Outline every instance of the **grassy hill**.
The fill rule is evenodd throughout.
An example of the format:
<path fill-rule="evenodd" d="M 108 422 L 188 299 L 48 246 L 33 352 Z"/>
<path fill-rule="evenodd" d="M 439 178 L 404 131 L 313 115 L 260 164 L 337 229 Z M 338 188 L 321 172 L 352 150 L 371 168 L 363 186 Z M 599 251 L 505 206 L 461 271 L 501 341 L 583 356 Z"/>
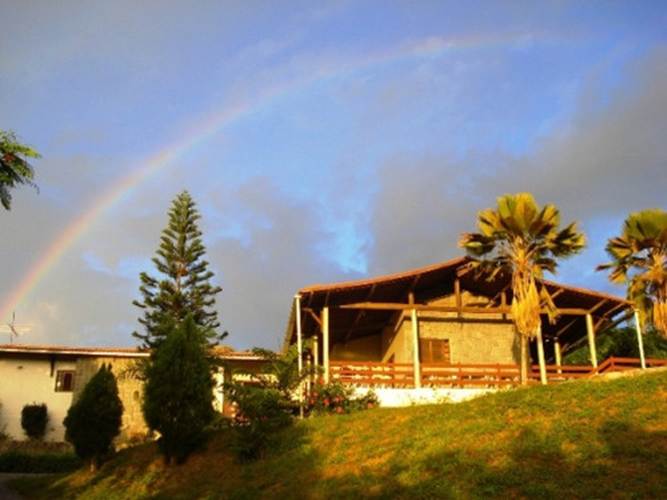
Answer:
<path fill-rule="evenodd" d="M 344 416 L 319 417 L 300 422 L 277 437 L 276 444 L 266 458 L 251 464 L 238 464 L 228 450 L 228 434 L 218 433 L 204 451 L 195 455 L 183 466 L 164 469 L 152 443 L 123 451 L 95 475 L 85 471 L 43 480 L 24 480 L 16 484 L 24 494 L 38 498 L 255 498 L 353 498 L 364 497 L 443 498 L 452 497 L 479 498 L 516 496 L 557 498 L 667 498 L 667 371 L 626 378 L 577 382 L 498 393 L 465 403 L 375 410 Z"/>

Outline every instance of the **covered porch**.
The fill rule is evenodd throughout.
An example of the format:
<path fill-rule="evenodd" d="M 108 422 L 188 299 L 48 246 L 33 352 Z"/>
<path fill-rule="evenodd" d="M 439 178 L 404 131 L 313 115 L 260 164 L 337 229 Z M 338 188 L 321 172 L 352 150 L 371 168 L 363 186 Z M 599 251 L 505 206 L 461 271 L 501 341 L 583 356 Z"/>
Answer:
<path fill-rule="evenodd" d="M 511 315 L 511 292 L 508 279 L 502 276 L 492 281 L 476 279 L 466 266 L 468 259 L 463 257 L 431 266 L 372 279 L 302 288 L 295 296 L 285 337 L 285 348 L 296 343 L 302 370 L 305 365 L 320 367 L 324 383 L 337 381 L 358 387 L 391 388 L 495 388 L 519 385 L 519 358 Z M 559 313 L 557 322 L 550 323 L 544 310 L 540 337 L 531 343 L 532 369 L 529 376 L 531 383 L 548 383 L 588 377 L 608 371 L 662 365 L 661 361 L 644 359 L 641 329 L 631 303 L 619 297 L 544 280 L 543 284 L 549 290 Z M 596 350 L 596 337 L 627 319 L 635 321 L 636 338 L 641 356 L 637 359 L 611 358 L 599 363 Z M 562 356 L 586 342 L 591 353 L 589 365 L 563 365 Z"/>

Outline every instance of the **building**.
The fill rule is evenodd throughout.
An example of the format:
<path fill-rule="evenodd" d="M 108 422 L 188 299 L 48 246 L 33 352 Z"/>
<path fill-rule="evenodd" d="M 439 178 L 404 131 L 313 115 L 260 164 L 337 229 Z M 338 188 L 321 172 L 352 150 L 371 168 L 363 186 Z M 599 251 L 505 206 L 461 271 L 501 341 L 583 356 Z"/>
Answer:
<path fill-rule="evenodd" d="M 509 278 L 500 276 L 491 281 L 478 277 L 467 265 L 470 259 L 463 257 L 441 263 L 395 274 L 357 281 L 309 286 L 298 291 L 291 309 L 283 347 L 300 344 L 307 361 L 321 367 L 324 382 L 337 380 L 361 388 L 374 388 L 385 404 L 406 404 L 417 400 L 460 399 L 500 387 L 518 384 L 520 356 L 518 339 L 511 317 L 511 291 Z M 560 314 L 554 323 L 550 322 L 545 311 L 542 321 L 542 342 L 531 342 L 531 362 L 537 363 L 540 351 L 544 351 L 545 369 L 543 381 L 575 378 L 599 369 L 594 339 L 607 329 L 631 317 L 633 313 L 631 303 L 617 296 L 543 280 Z M 592 350 L 591 366 L 580 367 L 562 366 L 561 359 L 565 353 L 587 341 Z M 540 381 L 540 371 L 536 365 L 530 377 Z"/>
<path fill-rule="evenodd" d="M 63 441 L 65 430 L 62 423 L 72 402 L 76 400 L 88 381 L 99 369 L 102 364 L 109 364 L 117 379 L 119 393 L 124 409 L 120 440 L 127 441 L 143 438 L 147 432 L 141 409 L 142 393 L 142 382 L 136 376 L 136 365 L 139 360 L 148 357 L 148 353 L 134 348 L 99 348 L 6 344 L 0 346 L 0 430 L 13 439 L 25 438 L 20 422 L 22 408 L 28 403 L 46 403 L 49 417 L 45 439 L 52 441 Z M 257 372 L 262 365 L 262 359 L 249 352 L 237 352 L 225 347 L 221 347 L 215 352 L 231 371 Z M 231 412 L 230 405 L 226 402 L 221 388 L 225 373 L 221 368 L 216 377 L 217 385 L 214 395 L 214 405 L 217 411 L 227 415 Z"/>

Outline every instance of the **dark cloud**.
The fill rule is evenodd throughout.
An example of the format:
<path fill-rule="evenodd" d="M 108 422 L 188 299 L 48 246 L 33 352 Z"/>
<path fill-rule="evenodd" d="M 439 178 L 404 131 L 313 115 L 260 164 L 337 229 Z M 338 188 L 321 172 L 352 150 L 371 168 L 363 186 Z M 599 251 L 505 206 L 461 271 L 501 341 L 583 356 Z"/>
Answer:
<path fill-rule="evenodd" d="M 590 268 L 606 258 L 601 251 L 604 239 L 620 228 L 623 218 L 631 211 L 654 206 L 665 207 L 665 193 L 667 189 L 667 142 L 663 138 L 667 126 L 667 50 L 660 49 L 626 68 L 627 73 L 615 91 L 604 95 L 600 81 L 590 81 L 579 101 L 579 108 L 570 123 L 541 140 L 532 151 L 522 157 L 509 157 L 503 154 L 478 156 L 456 161 L 447 156 L 428 157 L 398 156 L 387 159 L 377 172 L 379 186 L 370 225 L 374 243 L 368 257 L 371 272 L 388 272 L 438 261 L 461 253 L 455 244 L 461 232 L 474 229 L 477 210 L 494 205 L 495 197 L 507 192 L 530 191 L 542 203 L 556 203 L 562 210 L 564 220 L 580 220 L 585 228 L 595 227 L 595 223 L 606 222 L 605 231 L 595 230 L 587 252 L 571 261 L 567 274 L 591 286 L 605 286 L 603 276 L 597 275 L 592 285 Z"/>

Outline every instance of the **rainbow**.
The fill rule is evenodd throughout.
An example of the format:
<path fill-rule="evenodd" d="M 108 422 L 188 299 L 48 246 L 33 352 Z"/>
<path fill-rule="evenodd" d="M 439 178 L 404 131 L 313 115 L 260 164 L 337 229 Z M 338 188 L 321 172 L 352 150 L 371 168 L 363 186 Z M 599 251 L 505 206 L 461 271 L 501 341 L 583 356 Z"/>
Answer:
<path fill-rule="evenodd" d="M 72 221 L 66 228 L 46 249 L 0 307 L 0 320 L 8 318 L 13 310 L 31 293 L 67 251 L 99 217 L 128 193 L 148 178 L 170 165 L 189 151 L 218 133 L 222 128 L 270 103 L 273 99 L 318 82 L 370 67 L 413 58 L 429 58 L 436 57 L 448 51 L 523 43 L 533 38 L 522 35 L 512 35 L 501 37 L 477 37 L 451 38 L 431 37 L 403 45 L 393 49 L 378 52 L 350 61 L 339 61 L 323 67 L 307 76 L 270 87 L 252 98 L 234 103 L 221 111 L 207 116 L 187 133 L 182 135 L 182 139 L 166 146 L 142 161 L 128 174 L 116 182 L 83 213 Z"/>

